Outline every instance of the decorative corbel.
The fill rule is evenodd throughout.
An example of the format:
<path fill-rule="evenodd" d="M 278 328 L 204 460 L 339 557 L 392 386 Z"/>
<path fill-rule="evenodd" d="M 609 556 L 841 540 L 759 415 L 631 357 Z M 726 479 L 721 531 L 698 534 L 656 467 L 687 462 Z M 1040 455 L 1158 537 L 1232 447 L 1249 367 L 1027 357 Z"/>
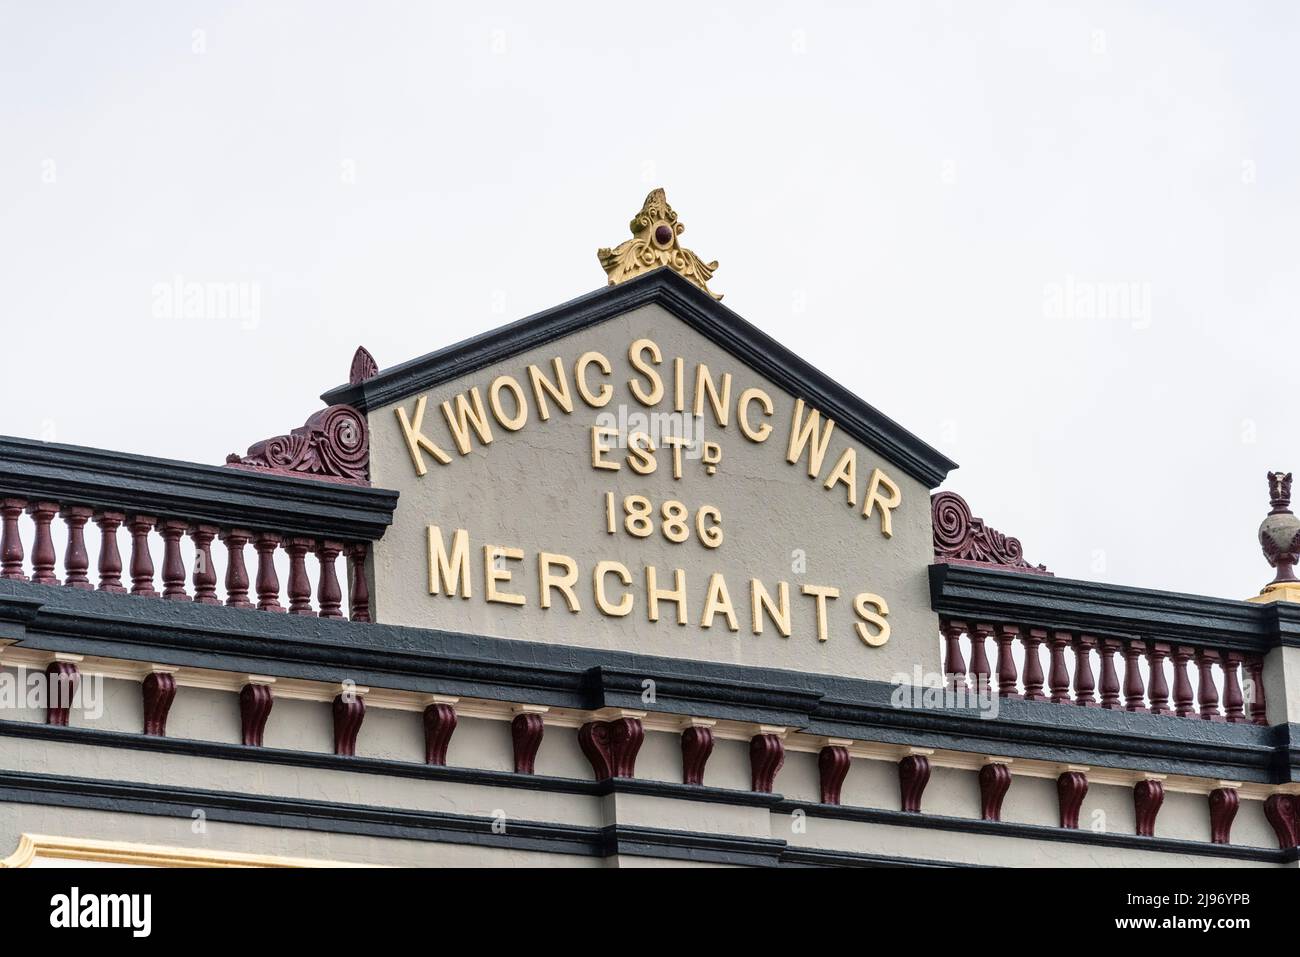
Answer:
<path fill-rule="evenodd" d="M 620 716 L 614 717 L 609 720 L 596 720 L 585 722 L 579 730 L 578 739 L 584 754 L 592 766 L 596 780 L 601 781 L 613 778 L 635 778 L 635 760 L 644 739 L 644 730 L 641 719 L 645 712 L 622 712 Z"/>
<path fill-rule="evenodd" d="M 690 785 L 703 785 L 705 767 L 714 747 L 714 739 L 712 729 L 716 722 L 708 719 L 687 718 L 681 734 L 681 746 L 683 761 L 683 783 Z"/>
<path fill-rule="evenodd" d="M 168 714 L 176 694 L 175 667 L 154 665 L 142 681 L 143 719 L 143 734 L 151 736 L 165 737 Z"/>
<path fill-rule="evenodd" d="M 370 689 L 345 683 L 339 686 L 339 691 L 333 701 L 334 754 L 345 756 L 354 756 L 357 738 L 365 715 L 366 708 L 364 698 Z"/>
<path fill-rule="evenodd" d="M 272 685 L 276 682 L 276 678 L 265 676 L 249 675 L 240 693 L 241 735 L 244 746 L 262 747 L 266 723 L 273 706 L 273 696 Z"/>
<path fill-rule="evenodd" d="M 852 743 L 851 739 L 825 738 L 818 757 L 820 799 L 822 804 L 837 805 L 841 804 L 841 789 L 851 764 L 851 759 L 848 748 Z"/>
<path fill-rule="evenodd" d="M 511 724 L 511 730 L 514 756 L 515 772 L 522 774 L 535 774 L 535 760 L 544 735 L 544 723 L 543 716 L 550 708 L 545 706 L 520 705 L 515 708 L 516 714 Z"/>
<path fill-rule="evenodd" d="M 425 738 L 425 760 L 427 765 L 445 766 L 447 762 L 447 754 L 449 743 L 457 725 L 457 715 L 454 707 L 460 698 L 437 695 L 430 695 L 430 702 L 423 712 L 423 722 Z"/>
<path fill-rule="evenodd" d="M 784 752 L 783 737 L 786 732 L 786 727 L 760 725 L 757 734 L 753 735 L 750 742 L 751 784 L 752 791 L 762 793 L 773 793 L 776 775 L 784 764 Z"/>

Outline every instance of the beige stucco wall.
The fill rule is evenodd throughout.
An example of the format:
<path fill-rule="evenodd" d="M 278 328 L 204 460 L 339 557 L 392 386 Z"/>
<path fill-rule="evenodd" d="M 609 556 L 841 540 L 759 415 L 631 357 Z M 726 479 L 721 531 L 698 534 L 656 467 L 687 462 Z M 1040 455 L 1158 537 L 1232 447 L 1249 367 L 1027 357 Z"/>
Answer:
<path fill-rule="evenodd" d="M 932 558 L 928 489 L 836 428 L 820 473 L 825 477 L 846 445 L 857 449 L 857 508 L 848 507 L 842 485 L 831 491 L 785 460 L 795 398 L 754 372 L 655 304 L 430 390 L 422 431 L 453 455 L 448 466 L 427 457 L 429 474 L 418 478 L 392 405 L 370 412 L 372 482 L 402 492 L 392 527 L 374 548 L 372 595 L 378 621 L 621 651 L 888 680 L 896 672 L 938 671 L 937 622 L 929 608 L 926 570 Z M 671 410 L 671 359 L 685 357 L 690 405 L 696 361 L 706 363 L 715 379 L 724 371 L 733 375 L 729 425 L 719 429 L 706 401 L 703 439 L 718 442 L 724 451 L 718 473 L 708 477 L 698 462 L 688 461 L 684 478 L 673 480 L 668 455 L 660 452 L 658 470 L 649 476 L 592 469 L 590 431 L 599 414 Z M 656 504 L 677 499 L 693 510 L 708 503 L 721 509 L 725 540 L 718 549 L 706 549 L 695 536 L 674 544 L 657 532 L 645 540 L 606 531 L 604 494 L 643 494 Z M 507 432 L 493 419 L 493 442 L 457 455 L 439 404 L 476 385 L 487 403 L 488 385 L 500 374 L 514 375 L 529 396 L 529 422 L 518 432 Z M 611 377 L 590 371 L 593 389 L 608 381 L 615 390 L 610 404 L 596 411 L 574 394 L 575 410 L 566 416 L 552 404 L 548 423 L 537 418 L 525 367 L 535 363 L 552 376 L 551 358 L 562 357 L 571 380 L 576 359 L 590 349 L 604 354 L 614 368 Z M 470 533 L 473 598 L 429 594 L 426 527 L 438 524 L 450 549 L 452 531 L 462 527 Z M 539 607 L 537 556 L 539 549 L 569 555 L 578 562 L 580 613 L 568 612 L 557 594 L 550 610 Z M 635 402 L 626 382 L 636 374 L 628 359 L 629 345 L 639 338 L 651 338 L 662 350 L 666 399 L 650 411 Z M 627 618 L 604 616 L 594 607 L 591 574 L 600 559 L 618 560 L 631 569 L 636 606 Z M 769 622 L 760 637 L 750 631 L 749 579 L 756 577 L 775 595 L 776 581 L 790 581 L 794 635 L 783 639 Z M 523 548 L 526 559 L 506 563 L 514 580 L 501 588 L 526 596 L 523 608 L 484 601 L 482 547 L 485 543 Z M 662 585 L 671 585 L 673 568 L 686 570 L 689 624 L 677 625 L 674 605 L 664 603 L 658 623 L 648 621 L 643 568 L 656 566 Z M 771 437 L 761 444 L 746 440 L 736 424 L 736 396 L 750 386 L 765 389 L 775 403 Z M 866 482 L 877 465 L 902 489 L 902 504 L 893 512 L 893 538 L 882 536 L 878 518 L 861 518 Z M 882 648 L 867 647 L 855 633 L 854 595 L 875 592 L 887 600 L 893 635 Z M 721 617 L 708 629 L 699 627 L 709 574 L 723 572 L 741 629 L 732 634 Z M 828 641 L 817 641 L 814 600 L 799 593 L 801 583 L 836 587 L 842 596 L 830 603 Z M 414 415 L 415 395 L 399 404 Z M 888 407 L 890 396 L 870 397 Z"/>

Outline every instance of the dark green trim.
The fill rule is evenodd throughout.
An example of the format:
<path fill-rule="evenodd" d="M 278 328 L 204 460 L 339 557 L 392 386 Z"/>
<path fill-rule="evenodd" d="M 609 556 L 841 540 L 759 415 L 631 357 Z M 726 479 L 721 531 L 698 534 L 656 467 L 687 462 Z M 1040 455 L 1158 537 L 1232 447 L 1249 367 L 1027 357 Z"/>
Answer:
<path fill-rule="evenodd" d="M 958 465 L 723 305 L 667 268 L 662 268 L 620 285 L 608 286 L 564 304 L 388 369 L 359 385 L 342 385 L 321 395 L 327 404 L 344 403 L 366 411 L 424 392 L 452 378 L 463 376 L 652 302 L 658 304 L 765 377 L 828 415 L 839 427 L 891 461 L 910 476 L 933 489 Z"/>
<path fill-rule="evenodd" d="M 655 681 L 654 711 L 786 726 L 812 734 L 1107 767 L 1268 783 L 1300 781 L 1299 729 L 1284 725 L 1268 728 L 1010 700 L 1002 702 L 998 718 L 987 720 L 971 709 L 894 707 L 894 687 L 884 682 L 666 658 L 387 625 L 371 625 L 146 599 L 0 580 L 0 622 L 11 617 L 25 647 L 334 683 L 349 679 L 366 686 L 594 710 L 606 707 L 648 708 L 641 698 L 644 680 Z M 41 609 L 31 618 L 31 598 L 42 599 Z"/>
<path fill-rule="evenodd" d="M 931 604 L 939 615 L 977 623 L 1008 623 L 1082 632 L 1103 636 L 1133 636 L 1176 644 L 1208 645 L 1217 649 L 1262 654 L 1279 645 L 1300 646 L 1300 604 L 1277 602 L 1267 604 L 1145 589 L 962 565 L 935 564 L 930 567 Z"/>
<path fill-rule="evenodd" d="M 510 819 L 503 833 L 493 832 L 494 818 L 151 784 L 0 770 L 0 801 L 185 818 L 200 810 L 212 821 L 279 828 L 601 857 L 620 854 L 743 866 L 881 864 L 939 865 L 943 862 L 789 846 L 784 840 L 658 829 L 616 824 L 602 828 Z M 804 812 L 809 817 L 997 836 L 1276 864 L 1295 862 L 1298 849 L 1277 850 L 1075 830 L 853 807 L 838 807 L 786 801 L 772 806 L 773 813 Z"/>
<path fill-rule="evenodd" d="M 214 524 L 226 528 L 242 528 L 354 541 L 375 541 L 390 526 L 398 492 L 315 479 L 301 479 L 241 469 L 183 462 L 82 447 L 0 436 L 0 493 L 66 505 L 76 504 Z"/>
<path fill-rule="evenodd" d="M 1130 851 L 1185 854 L 1203 857 L 1282 864 L 1300 859 L 1300 848 L 1283 850 L 1235 845 L 1222 845 L 1179 839 L 1096 832 L 1085 828 L 1075 829 L 929 814 L 919 814 L 875 808 L 806 804 L 787 800 L 773 809 L 774 813 L 803 811 L 808 817 L 892 826 L 921 827 L 959 833 L 1119 848 Z"/>

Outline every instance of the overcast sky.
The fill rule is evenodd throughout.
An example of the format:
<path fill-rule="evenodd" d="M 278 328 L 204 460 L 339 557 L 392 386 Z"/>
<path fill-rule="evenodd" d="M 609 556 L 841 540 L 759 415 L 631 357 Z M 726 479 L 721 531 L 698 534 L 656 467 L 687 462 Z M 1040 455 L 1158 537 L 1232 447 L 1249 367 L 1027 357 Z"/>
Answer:
<path fill-rule="evenodd" d="M 491 16 L 436 3 L 0 3 L 0 313 L 3 317 L 1 433 L 208 462 L 302 423 L 364 343 L 385 367 L 603 286 L 595 248 L 621 242 L 648 189 L 662 184 L 687 227 L 683 243 L 721 266 L 711 284 L 732 308 L 960 463 L 946 484 L 1060 575 L 1233 597 L 1253 595 L 1271 577 L 1254 536 L 1267 507 L 1266 469 L 1300 467 L 1295 390 L 1300 236 L 1300 6 L 1292 3 L 670 3 L 493 3 Z M 170 316 L 158 288 L 176 282 L 245 283 L 248 318 Z"/>

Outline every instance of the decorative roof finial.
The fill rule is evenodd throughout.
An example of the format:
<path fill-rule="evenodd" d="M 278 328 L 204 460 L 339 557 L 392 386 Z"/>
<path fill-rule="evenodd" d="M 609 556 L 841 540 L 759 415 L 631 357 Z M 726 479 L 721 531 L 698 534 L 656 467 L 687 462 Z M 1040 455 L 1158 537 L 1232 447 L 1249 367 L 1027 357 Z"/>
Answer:
<path fill-rule="evenodd" d="M 597 251 L 598 259 L 609 277 L 609 284 L 614 285 L 659 267 L 668 266 L 717 300 L 723 297 L 708 290 L 707 282 L 718 267 L 717 261 L 706 264 L 695 253 L 679 244 L 678 237 L 685 229 L 674 210 L 668 204 L 664 190 L 658 187 L 648 195 L 641 210 L 629 223 L 633 238 L 612 249 L 602 248 Z"/>
<path fill-rule="evenodd" d="M 1275 579 L 1263 589 L 1256 601 L 1271 601 L 1278 600 L 1300 602 L 1300 582 L 1295 573 L 1294 567 L 1300 559 L 1300 520 L 1290 510 L 1292 473 L 1269 472 L 1267 476 L 1269 488 L 1271 510 L 1259 527 L 1259 539 L 1264 555 L 1270 566 L 1276 569 Z"/>

